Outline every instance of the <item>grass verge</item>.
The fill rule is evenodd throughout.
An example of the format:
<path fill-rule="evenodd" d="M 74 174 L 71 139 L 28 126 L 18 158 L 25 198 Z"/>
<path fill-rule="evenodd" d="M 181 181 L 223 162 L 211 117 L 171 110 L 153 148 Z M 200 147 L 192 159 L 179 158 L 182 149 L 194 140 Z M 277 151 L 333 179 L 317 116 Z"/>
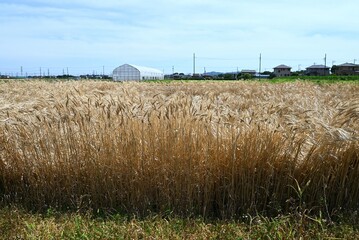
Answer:
<path fill-rule="evenodd" d="M 359 232 L 357 221 L 357 216 L 343 217 L 337 222 L 330 222 L 320 217 L 311 217 L 304 214 L 296 214 L 271 218 L 245 215 L 242 220 L 206 220 L 202 218 L 181 218 L 173 216 L 165 216 L 154 215 L 141 219 L 120 215 L 96 216 L 91 214 L 67 213 L 61 213 L 49 210 L 46 214 L 31 213 L 15 208 L 2 208 L 0 212 L 0 239 L 359 239 Z"/>

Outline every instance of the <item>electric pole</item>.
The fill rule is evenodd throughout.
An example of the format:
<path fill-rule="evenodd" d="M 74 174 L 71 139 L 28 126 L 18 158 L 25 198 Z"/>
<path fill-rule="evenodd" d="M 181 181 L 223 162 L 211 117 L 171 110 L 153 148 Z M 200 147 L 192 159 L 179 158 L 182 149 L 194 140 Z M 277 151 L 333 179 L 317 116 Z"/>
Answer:
<path fill-rule="evenodd" d="M 174 66 L 172 66 L 172 75 L 174 75 Z"/>
<path fill-rule="evenodd" d="M 42 75 L 42 70 L 40 66 L 40 79 Z"/>
<path fill-rule="evenodd" d="M 195 63 L 196 65 L 195 61 L 196 61 L 195 53 L 193 53 L 193 77 L 195 74 Z"/>
<path fill-rule="evenodd" d="M 262 59 L 261 54 L 260 52 L 259 63 L 259 75 L 261 72 L 261 63 Z"/>
<path fill-rule="evenodd" d="M 21 65 L 21 78 L 23 75 L 23 67 Z"/>
<path fill-rule="evenodd" d="M 325 68 L 326 66 L 327 62 L 326 64 L 327 60 L 327 54 L 325 54 L 324 61 Z"/>
<path fill-rule="evenodd" d="M 105 70 L 103 69 L 106 67 L 103 66 L 102 76 L 104 77 L 105 73 L 104 75 Z"/>

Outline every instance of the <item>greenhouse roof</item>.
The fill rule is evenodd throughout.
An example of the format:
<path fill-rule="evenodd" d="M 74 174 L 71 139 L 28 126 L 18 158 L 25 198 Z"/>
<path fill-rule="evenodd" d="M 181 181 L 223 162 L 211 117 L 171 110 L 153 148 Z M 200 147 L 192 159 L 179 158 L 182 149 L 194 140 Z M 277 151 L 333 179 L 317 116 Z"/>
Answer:
<path fill-rule="evenodd" d="M 163 72 L 157 69 L 151 68 L 150 67 L 146 67 L 130 64 L 126 64 L 133 67 L 137 69 L 141 72 L 154 72 L 156 73 L 163 74 Z"/>

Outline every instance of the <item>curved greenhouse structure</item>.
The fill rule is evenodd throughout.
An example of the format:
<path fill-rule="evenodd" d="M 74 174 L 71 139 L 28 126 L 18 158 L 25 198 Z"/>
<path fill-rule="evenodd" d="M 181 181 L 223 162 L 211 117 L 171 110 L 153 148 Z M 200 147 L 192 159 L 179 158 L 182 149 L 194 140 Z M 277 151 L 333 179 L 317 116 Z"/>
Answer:
<path fill-rule="evenodd" d="M 164 79 L 164 75 L 162 71 L 153 68 L 138 66 L 129 64 L 125 64 L 120 66 L 113 70 L 113 80 L 116 81 L 132 81 L 153 80 L 162 80 Z"/>

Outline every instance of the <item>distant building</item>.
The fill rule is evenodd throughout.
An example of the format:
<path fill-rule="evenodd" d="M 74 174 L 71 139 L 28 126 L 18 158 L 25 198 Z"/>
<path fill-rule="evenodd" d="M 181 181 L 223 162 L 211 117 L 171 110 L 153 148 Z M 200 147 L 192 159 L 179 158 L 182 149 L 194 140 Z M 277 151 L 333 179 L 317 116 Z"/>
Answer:
<path fill-rule="evenodd" d="M 167 79 L 181 80 L 185 80 L 190 78 L 193 76 L 188 74 L 186 75 L 183 73 L 172 73 L 174 74 L 165 75 L 164 78 Z"/>
<path fill-rule="evenodd" d="M 278 66 L 272 69 L 274 69 L 274 75 L 277 77 L 283 77 L 290 76 L 291 74 L 291 67 L 284 65 L 280 65 Z"/>
<path fill-rule="evenodd" d="M 306 68 L 306 75 L 311 76 L 326 76 L 330 74 L 329 71 L 330 67 L 329 67 L 322 65 L 313 65 L 311 66 Z"/>
<path fill-rule="evenodd" d="M 162 71 L 155 69 L 152 68 L 133 65 L 127 64 L 125 64 L 120 66 L 113 70 L 113 80 L 116 81 L 132 81 L 153 80 L 162 80 L 164 79 L 164 75 Z"/>
<path fill-rule="evenodd" d="M 343 63 L 345 64 L 338 65 L 334 65 L 332 68 L 332 73 L 338 75 L 359 75 L 359 66 L 358 64 L 348 63 Z"/>
<path fill-rule="evenodd" d="M 242 70 L 241 73 L 241 75 L 248 74 L 252 75 L 250 76 L 255 76 L 256 75 L 256 71 L 254 70 Z"/>

